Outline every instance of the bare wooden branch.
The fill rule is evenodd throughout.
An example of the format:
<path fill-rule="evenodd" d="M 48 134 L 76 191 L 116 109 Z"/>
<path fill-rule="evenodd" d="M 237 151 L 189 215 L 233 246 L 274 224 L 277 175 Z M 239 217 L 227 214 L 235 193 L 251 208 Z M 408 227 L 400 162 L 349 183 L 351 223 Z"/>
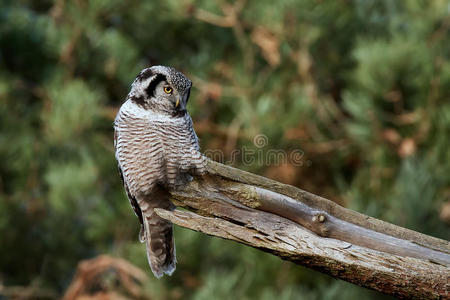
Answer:
<path fill-rule="evenodd" d="M 282 258 L 323 272 L 335 277 L 388 294 L 403 298 L 422 298 L 446 299 L 450 297 L 450 247 L 449 242 L 412 231 L 344 208 L 331 201 L 288 185 L 233 168 L 209 161 L 207 175 L 195 178 L 192 182 L 171 192 L 173 202 L 178 206 L 186 208 L 191 212 L 177 210 L 173 212 L 157 210 L 158 215 L 179 225 L 208 234 L 240 242 L 274 254 Z"/>

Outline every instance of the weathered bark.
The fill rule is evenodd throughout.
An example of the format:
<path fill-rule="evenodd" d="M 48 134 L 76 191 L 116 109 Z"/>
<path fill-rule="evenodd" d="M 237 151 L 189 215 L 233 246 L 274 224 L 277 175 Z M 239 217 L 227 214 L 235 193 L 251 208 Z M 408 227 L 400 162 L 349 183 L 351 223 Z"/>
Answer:
<path fill-rule="evenodd" d="M 331 201 L 288 185 L 217 163 L 209 161 L 206 176 L 197 177 L 190 183 L 171 192 L 173 202 L 178 206 L 186 208 L 191 212 L 178 210 L 171 212 L 159 209 L 158 214 L 178 225 L 211 235 L 237 241 L 274 254 L 282 258 L 323 272 L 335 277 L 369 288 L 402 298 L 417 298 L 445 299 L 450 298 L 450 246 L 449 242 L 406 229 L 344 208 Z"/>

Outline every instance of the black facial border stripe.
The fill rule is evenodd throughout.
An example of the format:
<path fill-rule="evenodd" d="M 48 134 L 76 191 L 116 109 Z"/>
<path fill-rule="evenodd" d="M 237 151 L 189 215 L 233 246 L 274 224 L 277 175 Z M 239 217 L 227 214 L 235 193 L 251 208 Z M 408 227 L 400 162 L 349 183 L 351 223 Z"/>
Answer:
<path fill-rule="evenodd" d="M 161 74 L 157 74 L 151 81 L 148 86 L 146 90 L 148 97 L 153 97 L 156 87 L 159 83 L 163 81 L 167 81 L 167 79 L 165 75 Z"/>
<path fill-rule="evenodd" d="M 145 105 L 145 100 L 144 96 L 140 95 L 142 96 L 131 96 L 130 99 L 137 104 L 142 106 Z"/>
<path fill-rule="evenodd" d="M 190 94 L 191 90 L 191 88 L 189 88 L 187 92 L 186 103 L 189 101 Z"/>

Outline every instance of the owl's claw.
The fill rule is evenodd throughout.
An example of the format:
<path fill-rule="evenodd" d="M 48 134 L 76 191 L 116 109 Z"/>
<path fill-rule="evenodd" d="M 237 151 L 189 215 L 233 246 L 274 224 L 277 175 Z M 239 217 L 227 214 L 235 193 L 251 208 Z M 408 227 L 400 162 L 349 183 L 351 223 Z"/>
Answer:
<path fill-rule="evenodd" d="M 193 179 L 193 176 L 192 176 L 188 173 L 187 172 L 185 178 L 187 182 L 189 182 L 193 181 L 194 177 Z"/>

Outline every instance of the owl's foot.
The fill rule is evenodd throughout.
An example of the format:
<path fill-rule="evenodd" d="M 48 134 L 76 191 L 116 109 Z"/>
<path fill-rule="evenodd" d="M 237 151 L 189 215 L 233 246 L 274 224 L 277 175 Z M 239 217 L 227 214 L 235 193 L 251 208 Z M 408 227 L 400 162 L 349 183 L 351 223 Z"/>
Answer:
<path fill-rule="evenodd" d="M 172 184 L 171 185 L 175 188 L 185 185 L 193 180 L 193 178 L 190 174 L 186 172 L 183 172 L 179 174 L 176 181 Z"/>
<path fill-rule="evenodd" d="M 195 167 L 190 169 L 189 172 L 191 174 L 194 176 L 201 176 L 205 174 L 206 172 L 204 167 L 202 166 L 201 168 Z"/>

